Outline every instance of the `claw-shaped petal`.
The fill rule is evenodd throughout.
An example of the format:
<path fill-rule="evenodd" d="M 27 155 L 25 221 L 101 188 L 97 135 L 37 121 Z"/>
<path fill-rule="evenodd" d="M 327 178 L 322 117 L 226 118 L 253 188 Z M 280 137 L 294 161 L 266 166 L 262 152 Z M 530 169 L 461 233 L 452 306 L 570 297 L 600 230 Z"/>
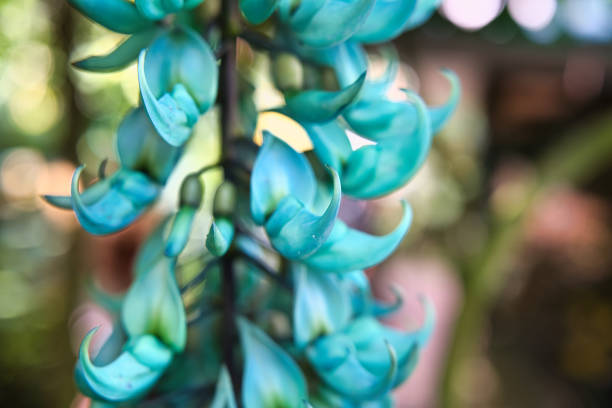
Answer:
<path fill-rule="evenodd" d="M 364 88 L 363 97 L 344 111 L 343 115 L 353 130 L 362 136 L 375 141 L 404 138 L 415 131 L 418 120 L 418 111 L 412 103 L 390 101 L 382 95 L 376 95 L 371 93 L 367 83 Z M 443 127 L 458 105 L 460 94 L 460 82 L 456 74 L 449 70 L 442 70 L 443 75 L 450 81 L 451 91 L 447 102 L 440 106 L 428 108 L 428 116 L 430 117 L 432 133 L 436 133 Z"/>
<path fill-rule="evenodd" d="M 235 231 L 233 223 L 228 218 L 221 217 L 215 220 L 214 219 L 206 240 L 206 246 L 210 253 L 219 257 L 223 256 L 228 250 L 233 240 Z"/>
<path fill-rule="evenodd" d="M 370 337 L 376 335 L 376 339 L 369 339 L 387 350 L 378 355 L 380 363 L 385 365 L 385 369 L 381 372 L 373 372 L 363 365 L 359 358 L 359 351 L 352 339 L 344 334 L 338 334 L 321 338 L 308 348 L 306 354 L 310 363 L 326 385 L 338 393 L 347 397 L 354 401 L 365 401 L 377 398 L 385 394 L 391 389 L 395 382 L 398 369 L 398 361 L 396 352 L 391 344 L 376 334 L 371 332 Z M 330 353 L 341 352 L 342 348 L 346 350 L 345 359 L 337 361 L 334 365 L 329 365 Z"/>
<path fill-rule="evenodd" d="M 211 405 L 211 408 L 237 408 L 237 404 L 235 399 L 234 392 L 230 376 L 226 366 L 223 366 L 220 373 L 214 398 Z"/>
<path fill-rule="evenodd" d="M 321 123 L 299 122 L 306 131 L 313 144 L 314 151 L 322 164 L 329 166 L 335 170 L 342 176 L 343 168 L 351 154 L 352 150 L 349 139 L 341 125 L 336 121 L 332 121 L 325 123 Z"/>
<path fill-rule="evenodd" d="M 113 72 L 125 68 L 133 62 L 137 60 L 139 54 L 142 49 L 147 47 L 160 32 L 156 29 L 150 29 L 135 34 L 131 36 L 119 45 L 118 47 L 108 54 L 103 56 L 93 56 L 73 63 L 77 68 L 94 72 Z"/>
<path fill-rule="evenodd" d="M 351 302 L 347 292 L 340 289 L 337 276 L 307 269 L 304 265 L 294 264 L 295 298 L 293 321 L 294 331 L 294 341 L 300 350 L 318 337 L 330 334 L 340 330 L 347 324 L 351 314 Z"/>
<path fill-rule="evenodd" d="M 140 13 L 150 20 L 160 20 L 169 14 L 175 13 L 183 9 L 189 9 L 194 7 L 201 3 L 204 0 L 135 0 L 135 3 Z"/>
<path fill-rule="evenodd" d="M 347 274 L 341 274 L 342 281 L 350 287 L 351 295 L 352 308 L 355 316 L 372 316 L 376 317 L 389 315 L 400 309 L 403 304 L 403 298 L 400 290 L 395 286 L 390 286 L 395 296 L 395 301 L 392 303 L 386 303 L 376 300 L 373 295 L 370 286 L 369 280 L 363 271 L 354 271 Z"/>
<path fill-rule="evenodd" d="M 265 224 L 265 228 L 272 244 L 276 250 L 288 259 L 297 260 L 307 257 L 318 250 L 327 241 L 336 221 L 341 199 L 341 189 L 339 177 L 336 171 L 331 169 L 333 180 L 333 194 L 327 209 L 320 215 L 314 214 L 304 207 L 304 205 L 293 196 L 288 196 L 282 199 L 272 215 Z"/>
<path fill-rule="evenodd" d="M 171 362 L 173 354 L 171 350 L 153 336 L 149 335 L 139 336 L 127 344 L 123 352 L 112 362 L 104 366 L 97 366 L 93 364 L 89 356 L 89 345 L 97 329 L 93 329 L 85 337 L 80 348 L 78 361 L 75 370 L 75 379 L 80 390 L 86 395 L 97 400 L 112 402 L 120 402 L 132 400 L 145 394 L 152 388 Z"/>
<path fill-rule="evenodd" d="M 311 90 L 300 92 L 292 96 L 286 98 L 286 110 L 291 117 L 299 121 L 314 122 L 326 122 L 336 118 L 339 115 L 352 103 L 358 95 L 365 81 L 366 74 L 364 72 L 350 85 L 338 91 L 333 91 Z"/>
<path fill-rule="evenodd" d="M 150 118 L 160 135 L 170 144 L 174 146 L 183 145 L 190 135 L 192 128 L 197 121 L 199 114 L 205 113 L 212 105 L 216 99 L 218 78 L 218 69 L 214 55 L 206 42 L 192 30 L 181 26 L 156 39 L 147 51 L 142 51 L 139 57 L 138 72 L 142 98 Z"/>
<path fill-rule="evenodd" d="M 383 140 L 374 145 L 364 146 L 352 153 L 343 172 L 343 189 L 349 195 L 360 198 L 373 198 L 387 194 L 405 185 L 422 165 L 426 158 L 431 146 L 432 140 L 431 122 L 424 102 L 415 94 L 408 94 L 416 108 L 418 117 L 417 128 L 415 132 L 407 134 L 400 139 Z"/>
<path fill-rule="evenodd" d="M 271 16 L 275 9 L 277 5 L 278 0 L 240 0 L 239 4 L 241 10 L 247 21 L 253 24 L 261 24 Z"/>
<path fill-rule="evenodd" d="M 147 19 L 139 13 L 134 3 L 126 0 L 68 0 L 69 3 L 80 12 L 97 23 L 113 31 L 126 34 L 131 34 L 145 30 L 153 26 L 153 22 Z"/>
<path fill-rule="evenodd" d="M 290 408 L 299 408 L 303 400 L 307 398 L 307 390 L 305 378 L 298 366 L 284 350 L 276 344 L 260 329 L 243 318 L 238 318 L 237 321 L 242 347 L 244 351 L 245 361 L 242 390 L 242 400 L 245 408 L 258 407 L 267 407 L 280 406 Z"/>
<path fill-rule="evenodd" d="M 152 236 L 142 249 L 136 264 L 136 277 L 124 301 L 121 315 L 124 326 L 128 334 L 133 337 L 145 334 L 153 334 L 167 345 L 170 349 L 179 352 L 184 349 L 186 342 L 186 320 L 184 307 L 174 275 L 175 259 L 165 257 L 163 253 L 163 235 L 160 228 Z"/>
<path fill-rule="evenodd" d="M 290 195 L 306 206 L 310 205 L 314 200 L 316 191 L 316 181 L 313 170 L 304 156 L 298 153 L 283 141 L 264 130 L 264 141 L 255 161 L 251 178 L 251 211 L 253 219 L 257 224 L 262 225 L 265 221 L 274 211 L 282 199 Z"/>
<path fill-rule="evenodd" d="M 121 165 L 136 171 L 142 171 L 161 184 L 165 184 L 172 171 L 175 167 L 182 153 L 182 149 L 169 144 L 156 132 L 143 107 L 139 107 L 129 112 L 119 126 L 116 141 L 117 151 Z"/>
<path fill-rule="evenodd" d="M 390 234 L 383 236 L 374 236 L 350 228 L 338 219 L 327 241 L 313 254 L 300 261 L 313 269 L 330 272 L 345 272 L 368 268 L 381 262 L 392 253 L 402 240 L 411 223 L 412 217 L 412 211 L 407 203 L 402 202 L 404 214 L 398 226 Z"/>
<path fill-rule="evenodd" d="M 418 0 L 376 0 L 375 4 L 372 10 L 361 27 L 352 38 L 363 43 L 374 43 L 385 42 L 391 40 L 400 34 L 408 23 L 413 15 Z"/>
<path fill-rule="evenodd" d="M 329 47 L 342 42 L 351 37 L 361 26 L 374 6 L 375 0 L 329 0 L 322 2 L 315 2 L 319 7 L 315 11 L 310 1 L 302 1 L 290 18 L 289 24 L 299 40 L 312 47 Z"/>
<path fill-rule="evenodd" d="M 159 185 L 152 181 L 144 174 L 126 169 L 119 169 L 112 177 L 99 181 L 90 195 L 86 191 L 82 197 L 78 187 L 81 173 L 84 167 L 80 166 L 73 175 L 71 187 L 71 196 L 72 206 L 79 221 L 85 230 L 93 234 L 100 235 L 114 233 L 126 227 L 142 214 L 157 197 L 159 193 Z"/>

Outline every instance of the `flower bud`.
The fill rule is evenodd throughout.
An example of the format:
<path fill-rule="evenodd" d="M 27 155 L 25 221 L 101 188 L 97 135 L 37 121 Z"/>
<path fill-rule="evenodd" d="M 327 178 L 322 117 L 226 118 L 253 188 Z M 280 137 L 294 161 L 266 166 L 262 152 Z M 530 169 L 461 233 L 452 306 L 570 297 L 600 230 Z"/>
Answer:
<path fill-rule="evenodd" d="M 236 189 L 233 183 L 225 181 L 218 188 L 215 194 L 213 209 L 213 213 L 215 217 L 230 217 L 234 212 L 236 204 Z"/>
<path fill-rule="evenodd" d="M 273 61 L 272 71 L 274 82 L 278 89 L 284 92 L 287 91 L 295 91 L 303 88 L 304 78 L 304 73 L 301 61 L 294 55 L 287 53 L 283 53 L 276 55 Z"/>
<path fill-rule="evenodd" d="M 202 202 L 203 197 L 204 193 L 204 185 L 200 178 L 199 174 L 190 174 L 184 179 L 180 189 L 180 200 L 179 205 L 180 207 L 189 206 L 193 208 L 199 208 Z"/>

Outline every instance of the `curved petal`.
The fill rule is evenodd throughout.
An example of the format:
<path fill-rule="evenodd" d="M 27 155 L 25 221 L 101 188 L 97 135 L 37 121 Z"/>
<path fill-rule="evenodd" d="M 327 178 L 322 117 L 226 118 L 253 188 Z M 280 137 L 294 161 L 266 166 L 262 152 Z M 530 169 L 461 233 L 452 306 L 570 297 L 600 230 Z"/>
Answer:
<path fill-rule="evenodd" d="M 95 366 L 91 361 L 88 350 L 91 340 L 97 329 L 97 327 L 88 333 L 80 346 L 79 357 L 75 370 L 75 379 L 80 390 L 86 395 L 98 400 L 113 402 L 129 401 L 143 395 L 152 388 L 171 362 L 173 353 L 153 336 L 147 335 L 141 336 L 128 343 L 124 351 L 112 362 L 104 366 Z"/>
<path fill-rule="evenodd" d="M 307 398 L 307 388 L 305 378 L 297 365 L 285 351 L 271 340 L 263 331 L 243 318 L 238 318 L 237 321 L 242 347 L 244 351 L 245 361 L 242 390 L 242 401 L 246 408 L 256 407 L 279 406 L 290 408 L 295 407 L 300 407 L 303 399 Z"/>
<path fill-rule="evenodd" d="M 431 130 L 431 122 L 424 102 L 415 94 L 410 93 L 409 97 L 416 107 L 418 117 L 417 128 L 415 132 L 406 134 L 400 139 L 381 140 L 377 145 L 370 145 L 362 147 L 351 154 L 343 173 L 343 189 L 346 194 L 362 199 L 378 197 L 389 193 L 405 185 L 422 165 L 426 158 L 431 146 L 433 136 Z"/>
<path fill-rule="evenodd" d="M 113 31 L 126 34 L 136 33 L 152 27 L 153 22 L 147 19 L 140 14 L 134 4 L 126 0 L 68 0 L 69 4 L 87 17 L 101 25 Z"/>
<path fill-rule="evenodd" d="M 135 0 L 135 4 L 139 12 L 147 18 L 151 20 L 159 20 L 163 19 L 166 15 L 173 12 L 178 10 L 167 10 L 164 8 L 165 2 L 162 0 Z"/>
<path fill-rule="evenodd" d="M 153 334 L 173 350 L 179 352 L 185 348 L 187 327 L 184 308 L 174 275 L 175 260 L 161 256 L 152 264 L 148 268 L 140 270 L 125 298 L 121 313 L 122 321 L 127 332 L 131 337 L 147 334 Z"/>
<path fill-rule="evenodd" d="M 316 215 L 307 210 L 302 203 L 296 200 L 294 196 L 287 196 L 279 203 L 275 211 L 265 224 L 266 231 L 274 248 L 286 258 L 296 260 L 303 259 L 319 249 L 325 243 L 331 232 L 337 217 L 341 199 L 341 188 L 338 174 L 335 170 L 331 169 L 334 185 L 332 198 L 325 212 L 321 215 Z"/>
<path fill-rule="evenodd" d="M 281 200 L 290 195 L 308 207 L 314 200 L 316 189 L 316 181 L 313 170 L 305 157 L 294 150 L 286 143 L 269 132 L 263 131 L 264 141 L 255 161 L 251 178 L 251 195 L 250 204 L 253 220 L 259 225 L 263 224 L 268 216 L 273 213 Z"/>
<path fill-rule="evenodd" d="M 374 7 L 362 26 L 357 31 L 352 38 L 363 43 L 376 43 L 389 41 L 401 34 L 404 28 L 412 16 L 418 0 L 376 0 Z"/>
<path fill-rule="evenodd" d="M 235 399 L 234 392 L 230 376 L 226 366 L 223 366 L 220 373 L 214 398 L 211 404 L 211 408 L 237 408 L 237 404 Z"/>
<path fill-rule="evenodd" d="M 72 179 L 71 190 L 72 205 L 76 215 L 83 228 L 92 234 L 101 235 L 116 232 L 126 227 L 144 212 L 149 205 L 156 199 L 159 193 L 159 187 L 143 174 L 125 169 L 121 169 L 110 178 L 102 182 L 109 188 L 93 203 L 88 203 L 82 198 L 78 188 L 80 176 L 84 167 L 80 166 L 75 172 Z"/>
<path fill-rule="evenodd" d="M 404 31 L 409 30 L 418 26 L 422 24 L 429 19 L 442 2 L 442 0 L 417 0 L 417 4 L 412 15 L 406 23 L 403 28 Z"/>
<path fill-rule="evenodd" d="M 332 232 L 327 241 L 312 255 L 302 260 L 303 263 L 316 270 L 331 272 L 346 272 L 368 268 L 381 262 L 392 253 L 402 240 L 411 223 L 412 217 L 412 211 L 406 202 L 402 202 L 404 214 L 402 219 L 394 231 L 384 236 L 374 236 L 349 228 L 342 221 L 337 220 Z"/>
<path fill-rule="evenodd" d="M 142 106 L 128 113 L 119 126 L 117 131 L 116 146 L 117 152 L 121 165 L 130 169 L 142 171 L 161 184 L 165 184 L 168 178 L 175 167 L 182 153 L 182 149 L 168 144 L 156 131 Z M 82 195 L 87 195 L 87 189 Z"/>
<path fill-rule="evenodd" d="M 175 217 L 167 240 L 165 251 L 165 255 L 169 257 L 177 257 L 183 250 L 187 244 L 191 232 L 193 221 L 198 209 L 191 206 L 184 206 L 180 208 Z"/>
<path fill-rule="evenodd" d="M 336 277 L 332 275 L 309 270 L 303 265 L 294 264 L 295 298 L 293 317 L 294 339 L 297 347 L 301 349 L 320 336 L 330 334 L 342 329 L 349 319 L 351 314 L 351 305 L 349 296 L 338 284 Z"/>
<path fill-rule="evenodd" d="M 206 246 L 210 253 L 218 257 L 223 256 L 229 249 L 233 240 L 235 231 L 233 223 L 229 219 L 222 217 L 212 221 L 211 227 L 206 239 Z"/>
<path fill-rule="evenodd" d="M 147 47 L 160 32 L 156 29 L 150 29 L 135 34 L 129 37 L 110 53 L 103 56 L 92 56 L 82 60 L 74 62 L 73 65 L 80 69 L 95 72 L 111 72 L 123 69 L 133 62 L 137 60 L 139 54 L 142 49 Z"/>
<path fill-rule="evenodd" d="M 168 94 L 164 94 L 164 96 L 158 100 L 153 93 L 148 82 L 145 71 L 145 64 L 146 50 L 142 50 L 139 57 L 138 70 L 138 77 L 142 99 L 150 119 L 160 136 L 169 144 L 173 146 L 182 146 L 190 136 L 192 131 L 192 126 L 189 125 L 189 119 L 186 113 L 182 110 L 177 101 Z"/>
<path fill-rule="evenodd" d="M 452 71 L 448 69 L 443 69 L 442 73 L 448 80 L 451 86 L 451 91 L 448 100 L 443 105 L 429 108 L 429 114 L 431 121 L 432 133 L 437 134 L 455 111 L 460 100 L 461 90 L 461 83 L 459 77 Z"/>
<path fill-rule="evenodd" d="M 384 352 L 379 356 L 386 366 L 386 370 L 382 373 L 373 373 L 364 367 L 359 360 L 355 349 L 350 339 L 343 335 L 322 337 L 308 348 L 306 354 L 308 359 L 325 384 L 332 389 L 356 402 L 370 400 L 380 397 L 389 391 L 395 382 L 398 366 L 396 353 L 392 345 L 382 338 L 378 337 L 372 340 L 385 346 L 387 351 L 387 357 Z M 344 361 L 335 367 L 331 367 L 327 364 L 321 364 L 320 361 L 324 361 L 330 349 L 337 349 L 345 347 L 351 350 Z"/>
<path fill-rule="evenodd" d="M 252 24 L 261 24 L 271 16 L 275 9 L 277 4 L 277 0 L 240 0 L 239 4 L 242 12 L 248 22 Z"/>
<path fill-rule="evenodd" d="M 160 98 L 165 94 L 171 92 L 177 84 L 182 84 L 196 105 L 200 113 L 205 113 L 214 103 L 216 99 L 218 86 L 218 68 L 215 55 L 205 40 L 197 33 L 187 27 L 179 26 L 160 36 L 152 43 L 147 52 L 144 69 L 152 93 L 156 98 Z"/>
<path fill-rule="evenodd" d="M 315 13 L 303 19 L 306 22 L 296 21 L 301 7 L 308 7 L 308 1 L 301 2 L 293 18 L 291 19 L 290 24 L 299 40 L 310 46 L 317 47 L 329 47 L 347 40 L 363 23 L 374 6 L 375 0 L 327 0 L 323 4 Z"/>
<path fill-rule="evenodd" d="M 358 95 L 365 81 L 366 75 L 364 71 L 357 80 L 350 85 L 338 91 L 306 90 L 286 98 L 286 110 L 290 116 L 299 121 L 314 122 L 327 122 L 337 117 L 346 108 L 353 102 Z"/>
<path fill-rule="evenodd" d="M 379 92 L 373 91 L 376 88 L 367 82 L 359 100 L 344 111 L 343 116 L 356 133 L 371 140 L 378 141 L 393 139 L 399 139 L 415 131 L 418 123 L 418 106 L 405 102 L 397 102 L 388 100 Z M 431 127 L 434 134 L 442 128 L 455 110 L 459 102 L 461 89 L 459 78 L 451 70 L 445 69 L 441 73 L 450 81 L 451 89 L 449 97 L 443 105 L 428 108 L 428 115 L 432 123 Z M 382 82 L 374 86 L 382 87 L 384 83 Z"/>
<path fill-rule="evenodd" d="M 352 149 L 347 135 L 345 131 L 337 121 L 332 121 L 324 123 L 298 122 L 306 131 L 313 144 L 315 154 L 322 164 L 329 166 L 335 170 L 341 175 L 344 165 L 352 153 Z"/>

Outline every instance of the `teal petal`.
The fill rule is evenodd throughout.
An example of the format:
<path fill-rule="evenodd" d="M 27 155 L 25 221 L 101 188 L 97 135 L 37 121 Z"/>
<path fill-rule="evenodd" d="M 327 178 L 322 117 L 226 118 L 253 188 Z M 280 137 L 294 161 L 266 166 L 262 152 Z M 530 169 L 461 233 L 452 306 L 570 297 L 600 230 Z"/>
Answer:
<path fill-rule="evenodd" d="M 237 408 L 237 404 L 235 399 L 234 392 L 229 373 L 226 367 L 227 366 L 223 366 L 220 373 L 214 398 L 210 408 Z"/>
<path fill-rule="evenodd" d="M 392 396 L 388 394 L 372 400 L 355 402 L 337 393 L 323 385 L 319 385 L 311 399 L 315 407 L 353 408 L 392 408 L 396 406 L 393 402 Z"/>
<path fill-rule="evenodd" d="M 307 269 L 304 265 L 294 264 L 295 298 L 293 319 L 294 337 L 297 348 L 302 349 L 318 337 L 333 333 L 343 328 L 349 320 L 351 313 L 350 299 L 346 292 L 342 290 L 335 276 Z"/>
<path fill-rule="evenodd" d="M 184 350 L 186 342 L 187 328 L 184 308 L 174 275 L 175 259 L 167 258 L 161 254 L 156 261 L 145 268 L 140 269 L 125 299 L 122 309 L 122 321 L 127 332 L 131 337 L 147 334 L 153 334 L 171 349 L 177 352 Z"/>
<path fill-rule="evenodd" d="M 172 217 L 169 216 L 159 223 L 139 249 L 137 255 L 134 265 L 133 272 L 133 276 L 137 277 L 146 274 L 149 269 L 153 268 L 160 257 L 162 257 L 165 249 L 166 241 L 166 233 Z"/>
<path fill-rule="evenodd" d="M 116 146 L 119 159 L 122 166 L 138 171 L 142 171 L 161 184 L 165 184 L 168 178 L 175 167 L 182 153 L 182 149 L 170 145 L 159 136 L 148 117 L 143 107 L 139 107 L 129 112 L 119 126 L 117 133 Z"/>
<path fill-rule="evenodd" d="M 378 356 L 385 366 L 384 372 L 373 373 L 364 366 L 359 359 L 358 351 L 351 338 L 343 334 L 338 334 L 320 338 L 307 349 L 306 356 L 317 373 L 326 385 L 338 393 L 355 401 L 365 401 L 374 399 L 382 396 L 388 392 L 394 384 L 398 368 L 397 355 L 392 345 L 383 338 L 379 337 L 376 333 L 370 333 L 370 336 L 377 336 L 370 339 L 387 350 L 382 352 Z M 337 359 L 341 354 L 345 354 L 343 359 Z M 330 361 L 335 361 L 331 365 Z"/>
<path fill-rule="evenodd" d="M 327 241 L 312 255 L 301 261 L 312 269 L 330 272 L 347 272 L 371 267 L 381 262 L 391 254 L 399 244 L 410 226 L 412 218 L 412 211 L 406 202 L 402 202 L 404 214 L 402 219 L 394 231 L 384 236 L 374 236 L 350 228 L 338 219 Z"/>
<path fill-rule="evenodd" d="M 338 172 L 341 177 L 344 166 L 352 152 L 352 148 L 345 130 L 337 121 L 331 121 L 326 123 L 317 123 L 299 122 L 306 131 L 313 144 L 314 152 L 322 164 L 329 166 Z"/>
<path fill-rule="evenodd" d="M 261 24 L 271 16 L 275 9 L 277 4 L 277 0 L 239 0 L 240 8 L 247 21 L 252 24 Z"/>
<path fill-rule="evenodd" d="M 191 206 L 184 206 L 180 208 L 175 217 L 167 240 L 165 251 L 165 255 L 169 257 L 177 257 L 183 250 L 187 244 L 191 232 L 193 221 L 198 209 Z"/>
<path fill-rule="evenodd" d="M 343 172 L 343 188 L 345 193 L 358 198 L 367 199 L 378 197 L 389 193 L 405 185 L 412 177 L 424 162 L 430 149 L 433 138 L 430 119 L 424 102 L 415 94 L 410 93 L 409 97 L 416 107 L 418 119 L 416 131 L 399 139 L 384 140 L 375 145 L 364 146 L 352 153 Z"/>
<path fill-rule="evenodd" d="M 220 217 L 215 220 L 214 219 L 206 240 L 206 246 L 210 253 L 218 257 L 223 256 L 229 249 L 233 240 L 235 231 L 233 223 L 228 218 Z"/>
<path fill-rule="evenodd" d="M 147 18 L 151 20 L 161 20 L 168 14 L 178 10 L 170 10 L 166 11 L 163 4 L 166 1 L 162 0 L 135 0 L 135 4 L 141 14 Z"/>
<path fill-rule="evenodd" d="M 146 51 L 144 50 L 140 53 L 138 68 L 138 75 L 141 93 L 142 98 L 148 114 L 155 128 L 162 138 L 169 144 L 173 146 L 181 146 L 187 141 L 191 134 L 193 124 L 190 125 L 188 116 L 180 107 L 178 102 L 169 94 L 165 94 L 158 100 L 152 92 L 146 77 L 145 70 L 145 61 Z"/>
<path fill-rule="evenodd" d="M 389 41 L 398 36 L 402 32 L 412 16 L 418 0 L 376 0 L 375 4 L 371 12 L 366 19 L 364 23 L 351 39 L 364 43 L 377 43 Z"/>
<path fill-rule="evenodd" d="M 142 31 L 152 27 L 153 23 L 142 16 L 138 11 L 134 4 L 126 0 L 68 0 L 69 4 L 87 17 L 101 25 L 113 31 L 126 34 L 130 34 Z"/>
<path fill-rule="evenodd" d="M 180 26 L 174 28 L 164 35 L 160 36 L 152 43 L 147 52 L 144 70 L 153 94 L 158 98 L 172 91 L 176 84 L 182 84 L 197 106 L 200 113 L 206 112 L 214 103 L 216 99 L 218 86 L 218 68 L 216 58 L 208 43 L 197 33 L 188 27 Z"/>
<path fill-rule="evenodd" d="M 393 292 L 396 300 L 392 303 L 386 303 L 376 300 L 373 295 L 370 287 L 370 283 L 367 277 L 363 271 L 353 271 L 353 272 L 342 274 L 340 279 L 350 288 L 352 308 L 355 316 L 372 316 L 377 317 L 382 316 L 386 316 L 395 312 L 401 308 L 403 304 L 403 298 L 401 292 L 396 286 L 390 286 Z"/>
<path fill-rule="evenodd" d="M 403 28 L 404 31 L 412 29 L 422 24 L 427 21 L 440 5 L 442 2 L 442 0 L 417 0 L 417 4 L 411 17 L 406 23 Z"/>
<path fill-rule="evenodd" d="M 75 172 L 72 179 L 71 190 L 72 205 L 76 215 L 83 228 L 92 234 L 101 235 L 113 233 L 126 227 L 142 214 L 157 197 L 159 193 L 159 186 L 141 173 L 125 169 L 120 169 L 111 177 L 100 182 L 105 192 L 98 196 L 96 202 L 88 202 L 81 195 L 78 188 L 80 176 L 84 167 L 80 166 Z"/>
<path fill-rule="evenodd" d="M 343 116 L 356 133 L 371 140 L 378 141 L 403 138 L 416 131 L 416 127 L 419 123 L 418 119 L 418 106 L 405 102 L 397 102 L 388 100 L 379 92 L 373 91 L 372 84 L 366 83 L 360 99 L 343 112 Z M 448 80 L 451 86 L 450 96 L 444 104 L 439 106 L 428 108 L 428 114 L 432 123 L 431 127 L 434 134 L 442 128 L 455 110 L 459 102 L 461 89 L 459 77 L 451 71 L 446 69 L 441 71 Z M 391 64 L 395 65 L 392 59 Z M 389 74 L 384 76 L 389 78 Z"/>
<path fill-rule="evenodd" d="M 443 69 L 442 73 L 447 79 L 451 86 L 451 92 L 447 102 L 440 106 L 429 108 L 429 114 L 431 121 L 432 132 L 435 134 L 439 132 L 445 125 L 455 111 L 460 101 L 461 89 L 461 83 L 459 77 L 452 71 L 448 69 Z"/>
<path fill-rule="evenodd" d="M 314 47 L 329 47 L 340 43 L 346 40 L 357 31 L 363 23 L 374 6 L 375 0 L 326 0 L 323 4 L 316 12 L 312 13 L 312 6 L 308 6 L 309 1 L 302 1 L 295 12 L 294 16 L 290 21 L 290 25 L 299 40 L 308 45 Z M 307 8 L 308 12 L 304 18 L 301 17 L 301 7 Z"/>
<path fill-rule="evenodd" d="M 319 249 L 325 242 L 331 233 L 338 214 L 341 198 L 341 188 L 338 173 L 331 168 L 333 179 L 333 194 L 327 209 L 320 215 L 316 215 L 305 208 L 303 203 L 299 202 L 294 196 L 286 196 L 279 204 L 275 211 L 265 224 L 266 231 L 274 248 L 286 258 L 296 260 L 303 259 Z"/>
<path fill-rule="evenodd" d="M 350 85 L 338 91 L 309 90 L 297 93 L 295 95 L 286 97 L 286 112 L 292 117 L 299 121 L 312 122 L 326 122 L 336 118 L 339 115 L 352 103 L 358 95 L 365 81 L 365 72 Z"/>
<path fill-rule="evenodd" d="M 153 336 L 148 335 L 140 336 L 127 344 L 123 352 L 112 362 L 103 366 L 96 366 L 92 363 L 88 352 L 91 340 L 97 328 L 88 333 L 81 344 L 78 361 L 75 370 L 75 379 L 80 390 L 86 395 L 98 400 L 113 402 L 129 401 L 144 395 L 153 387 L 171 362 L 173 354 L 167 347 Z"/>
<path fill-rule="evenodd" d="M 143 101 L 152 122 L 159 133 L 168 143 L 174 146 L 182 145 L 191 136 L 191 129 L 197 121 L 199 114 L 205 113 L 215 102 L 218 84 L 218 70 L 215 57 L 207 43 L 196 33 L 187 27 L 179 27 L 157 38 L 147 51 L 142 51 L 139 58 L 139 80 Z"/>
<path fill-rule="evenodd" d="M 312 169 L 306 158 L 294 150 L 284 142 L 268 132 L 264 130 L 264 141 L 255 161 L 251 178 L 251 195 L 250 204 L 253 220 L 260 225 L 272 214 L 282 199 L 288 196 L 292 196 L 308 207 L 314 201 L 316 190 L 316 180 Z"/>
<path fill-rule="evenodd" d="M 77 68 L 94 72 L 111 72 L 123 69 L 132 63 L 137 60 L 139 54 L 142 49 L 147 47 L 160 32 L 156 29 L 150 29 L 135 34 L 131 36 L 110 53 L 103 56 L 93 56 L 73 63 Z"/>
<path fill-rule="evenodd" d="M 242 347 L 244 351 L 245 361 L 242 389 L 242 400 L 245 408 L 273 407 L 294 408 L 301 407 L 302 401 L 307 398 L 307 390 L 306 381 L 299 367 L 283 349 L 276 344 L 260 329 L 243 318 L 238 318 L 237 321 Z"/>

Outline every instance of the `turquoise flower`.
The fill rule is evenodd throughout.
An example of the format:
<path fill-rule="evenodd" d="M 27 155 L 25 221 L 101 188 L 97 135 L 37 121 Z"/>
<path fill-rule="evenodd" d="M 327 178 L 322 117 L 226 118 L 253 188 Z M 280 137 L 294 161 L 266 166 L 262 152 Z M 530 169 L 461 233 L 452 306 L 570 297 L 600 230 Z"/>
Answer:
<path fill-rule="evenodd" d="M 185 312 L 174 275 L 175 259 L 164 257 L 164 233 L 167 222 L 163 222 L 155 231 L 139 252 L 134 269 L 136 277 L 122 305 L 121 312 L 121 320 L 129 338 L 121 353 L 115 360 L 103 366 L 97 366 L 92 363 L 88 351 L 91 340 L 96 330 L 92 330 L 82 342 L 75 371 L 76 382 L 83 393 L 97 400 L 115 402 L 129 401 L 141 397 L 153 387 L 169 366 L 175 353 L 181 352 L 185 347 L 187 330 Z"/>
<path fill-rule="evenodd" d="M 306 381 L 299 367 L 283 349 L 275 343 L 260 329 L 243 318 L 238 318 L 237 322 L 241 342 L 245 357 L 245 363 L 242 388 L 242 402 L 246 408 L 271 408 L 275 407 L 294 408 L 301 408 L 303 402 L 307 397 L 307 390 Z"/>
<path fill-rule="evenodd" d="M 155 131 L 142 108 L 131 110 L 119 126 L 116 143 L 121 168 L 110 177 L 104 177 L 81 193 L 78 188 L 83 166 L 79 167 L 74 173 L 71 190 L 71 196 L 47 196 L 43 197 L 51 204 L 64 209 L 73 209 L 84 229 L 93 234 L 100 235 L 114 233 L 128 226 L 148 209 L 155 201 L 182 153 L 181 149 L 172 146 L 163 141 Z"/>
<path fill-rule="evenodd" d="M 181 146 L 187 141 L 200 114 L 205 113 L 214 104 L 217 95 L 218 79 L 218 70 L 215 56 L 207 43 L 197 33 L 186 27 L 177 27 L 158 37 L 147 49 L 140 52 L 138 67 L 138 76 L 142 99 L 148 115 L 160 136 L 172 146 Z"/>

